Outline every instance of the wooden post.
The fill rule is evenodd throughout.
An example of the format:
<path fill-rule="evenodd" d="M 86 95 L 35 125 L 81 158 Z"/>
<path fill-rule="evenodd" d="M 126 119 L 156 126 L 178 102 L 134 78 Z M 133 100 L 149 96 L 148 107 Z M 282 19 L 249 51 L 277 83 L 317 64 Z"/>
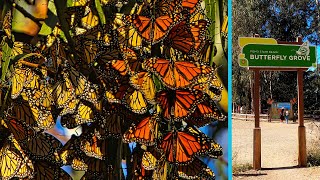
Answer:
<path fill-rule="evenodd" d="M 260 109 L 259 111 L 260 103 L 260 70 L 258 69 L 254 69 L 254 94 L 253 98 L 255 121 L 255 127 L 253 133 L 254 131 L 253 137 L 254 135 L 253 144 L 253 167 L 256 171 L 257 170 L 261 169 L 261 138 L 260 119 Z"/>
<path fill-rule="evenodd" d="M 306 145 L 306 131 L 305 129 L 303 115 L 304 117 L 304 105 L 303 86 L 303 70 L 299 69 L 297 72 L 297 76 L 298 94 L 298 120 L 299 124 L 298 131 L 298 165 L 301 167 L 306 167 L 307 165 Z"/>

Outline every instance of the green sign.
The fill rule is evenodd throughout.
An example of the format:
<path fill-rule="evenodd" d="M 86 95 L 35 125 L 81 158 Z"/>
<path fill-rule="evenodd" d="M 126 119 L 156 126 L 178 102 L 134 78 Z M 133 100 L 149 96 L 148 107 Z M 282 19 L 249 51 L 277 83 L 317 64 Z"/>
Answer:
<path fill-rule="evenodd" d="M 279 44 L 245 44 L 242 49 L 242 53 L 239 57 L 239 62 L 240 66 L 245 67 L 267 67 L 290 68 L 303 68 L 316 67 L 316 46 L 309 46 L 310 43 L 306 42 L 301 45 Z"/>

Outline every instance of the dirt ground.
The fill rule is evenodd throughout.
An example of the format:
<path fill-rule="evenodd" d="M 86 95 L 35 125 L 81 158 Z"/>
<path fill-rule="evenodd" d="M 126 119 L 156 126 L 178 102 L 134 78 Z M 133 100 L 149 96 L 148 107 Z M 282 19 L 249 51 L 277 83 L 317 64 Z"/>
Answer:
<path fill-rule="evenodd" d="M 278 120 L 273 122 L 261 122 L 260 127 L 261 127 L 262 145 L 262 156 L 261 158 L 262 170 L 258 171 L 252 170 L 238 174 L 234 174 L 233 179 L 237 180 L 242 179 L 251 180 L 255 179 L 268 180 L 277 180 L 288 179 L 293 180 L 297 179 L 302 180 L 313 180 L 320 179 L 320 167 L 299 168 L 297 167 L 298 151 L 298 124 L 291 121 L 289 124 L 281 123 Z M 254 123 L 253 121 L 233 120 L 232 127 L 232 151 L 233 159 L 232 157 L 233 164 L 243 164 L 248 163 L 252 164 L 253 158 L 253 131 Z M 307 120 L 305 123 L 306 128 L 307 148 L 320 134 L 319 129 L 320 123 L 315 123 Z"/>

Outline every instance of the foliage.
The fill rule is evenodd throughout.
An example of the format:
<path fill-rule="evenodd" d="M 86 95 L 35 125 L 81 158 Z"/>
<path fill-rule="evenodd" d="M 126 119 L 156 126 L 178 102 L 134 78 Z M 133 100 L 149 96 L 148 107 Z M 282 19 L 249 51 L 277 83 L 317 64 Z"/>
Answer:
<path fill-rule="evenodd" d="M 250 163 L 247 163 L 243 164 L 233 164 L 233 170 L 232 170 L 235 175 L 239 173 L 249 171 L 247 170 L 252 170 L 253 168 L 251 164 Z"/>
<path fill-rule="evenodd" d="M 315 136 L 308 145 L 307 148 L 307 163 L 309 167 L 319 166 L 320 164 L 320 147 L 319 128 L 318 122 L 314 121 L 313 121 L 310 128 L 313 132 L 314 129 L 316 133 Z"/>
<path fill-rule="evenodd" d="M 238 37 L 244 36 L 251 37 L 256 34 L 258 34 L 262 37 L 271 37 L 281 41 L 295 41 L 297 36 L 302 36 L 304 40 L 308 40 L 312 43 L 319 43 L 318 34 L 314 33 L 317 29 L 318 25 L 318 17 L 319 13 L 315 0 L 291 1 L 283 1 L 275 0 L 267 1 L 263 0 L 255 1 L 244 1 L 240 0 L 233 3 L 233 64 L 233 101 L 238 105 L 245 105 L 251 108 L 251 104 L 252 98 L 251 94 L 252 80 L 252 73 L 243 68 L 239 67 L 238 62 L 238 56 L 240 52 L 240 49 L 238 45 Z M 277 102 L 289 102 L 292 98 L 297 97 L 296 84 L 296 72 L 261 72 L 261 101 L 265 102 L 269 97 L 273 99 Z M 305 80 L 306 88 L 311 87 L 307 84 L 312 84 L 308 78 Z M 312 108 L 308 102 L 304 109 L 308 109 Z M 312 89 L 305 91 L 314 91 Z M 267 104 L 262 104 L 263 106 Z"/>
<path fill-rule="evenodd" d="M 201 155 L 214 160 L 223 154 L 222 146 L 198 129 L 216 121 L 224 121 L 226 117 L 218 105 L 224 92 L 223 84 L 218 77 L 217 68 L 212 58 L 213 40 L 208 29 L 210 21 L 201 5 L 202 1 L 189 1 L 167 0 L 163 1 L 79 0 L 56 0 L 22 1 L 6 0 L 2 8 L 1 55 L 1 89 L 0 93 L 1 107 L 0 117 L 1 123 L 0 177 L 7 180 L 16 177 L 42 179 L 50 176 L 54 179 L 68 179 L 72 178 L 60 168 L 67 165 L 78 171 L 86 171 L 82 179 L 125 179 L 121 163 L 127 166 L 127 179 L 151 179 L 200 178 L 211 179 L 215 176 L 212 170 L 197 157 Z M 82 133 L 78 136 L 73 136 L 63 145 L 56 137 L 49 134 L 57 123 L 57 119 L 61 119 L 61 124 L 68 129 L 82 128 Z M 222 64 L 226 57 L 215 62 Z M 217 128 L 222 124 L 225 128 L 226 123 L 219 122 Z M 226 74 L 220 74 L 220 78 L 225 78 Z"/>

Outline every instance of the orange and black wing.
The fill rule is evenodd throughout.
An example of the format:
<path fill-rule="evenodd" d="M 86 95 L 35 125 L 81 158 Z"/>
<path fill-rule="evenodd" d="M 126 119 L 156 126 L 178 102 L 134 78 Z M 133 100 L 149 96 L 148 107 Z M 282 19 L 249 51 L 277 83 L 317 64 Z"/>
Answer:
<path fill-rule="evenodd" d="M 197 80 L 202 77 L 210 77 L 214 74 L 214 70 L 213 68 L 209 66 L 187 61 L 182 61 L 172 62 L 169 60 L 164 59 L 160 58 L 153 58 L 146 60 L 144 63 L 144 68 L 156 74 L 163 83 L 167 86 L 172 89 L 181 88 L 185 88 L 190 86 L 196 83 Z"/>
<path fill-rule="evenodd" d="M 136 142 L 149 146 L 154 144 L 157 137 L 157 118 L 155 117 L 150 116 L 141 120 L 137 125 L 133 125 L 125 132 L 123 136 L 123 140 L 128 143 L 132 142 Z"/>
<path fill-rule="evenodd" d="M 157 96 L 157 99 L 162 109 L 162 111 L 164 118 L 169 119 L 173 119 L 177 121 L 180 121 L 186 118 L 193 113 L 195 109 L 197 104 L 201 102 L 203 99 L 203 95 L 200 91 L 178 90 L 166 90 L 159 92 Z"/>
<path fill-rule="evenodd" d="M 173 27 L 170 31 L 167 37 L 164 42 L 165 45 L 169 47 L 171 47 L 180 51 L 184 53 L 189 53 L 195 45 L 194 39 L 189 27 L 186 21 L 182 21 Z"/>
<path fill-rule="evenodd" d="M 206 179 L 211 180 L 215 179 L 215 175 L 213 171 L 205 164 L 199 159 L 197 158 L 195 158 L 192 162 L 186 165 L 179 165 L 178 168 L 178 173 L 179 177 L 186 179 Z"/>
<path fill-rule="evenodd" d="M 188 163 L 193 160 L 196 155 L 207 155 L 210 157 L 216 158 L 222 155 L 222 149 L 220 145 L 215 142 L 204 135 L 204 134 L 197 130 L 189 128 L 187 131 L 176 131 L 170 132 L 166 135 L 164 137 L 159 147 L 163 151 L 166 156 L 166 158 L 169 162 L 174 163 L 184 164 Z"/>

